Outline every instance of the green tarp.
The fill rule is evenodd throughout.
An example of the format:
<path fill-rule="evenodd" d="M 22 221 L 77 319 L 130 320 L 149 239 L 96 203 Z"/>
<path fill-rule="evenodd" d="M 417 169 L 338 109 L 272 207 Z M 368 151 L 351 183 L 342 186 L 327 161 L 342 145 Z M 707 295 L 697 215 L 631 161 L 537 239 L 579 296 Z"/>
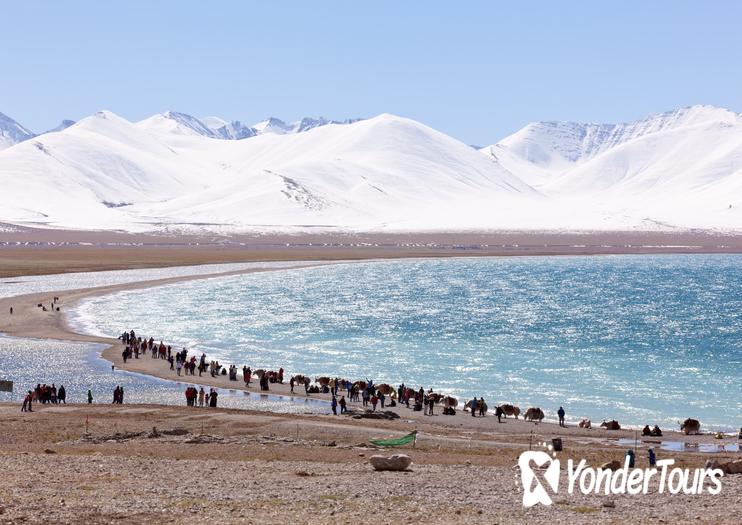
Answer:
<path fill-rule="evenodd" d="M 407 445 L 412 443 L 413 447 L 416 440 L 417 430 L 416 430 L 402 437 L 394 439 L 370 439 L 369 442 L 374 445 L 384 447 L 394 447 Z"/>

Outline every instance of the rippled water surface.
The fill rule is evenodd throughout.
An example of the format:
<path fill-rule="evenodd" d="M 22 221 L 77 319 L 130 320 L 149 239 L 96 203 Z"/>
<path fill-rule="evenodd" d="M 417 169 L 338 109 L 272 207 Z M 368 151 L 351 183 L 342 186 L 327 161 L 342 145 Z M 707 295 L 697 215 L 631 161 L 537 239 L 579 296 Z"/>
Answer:
<path fill-rule="evenodd" d="M 188 383 L 178 383 L 122 371 L 112 371 L 110 363 L 99 356 L 104 345 L 15 338 L 0 336 L 0 378 L 14 381 L 16 393 L 0 393 L 0 401 L 22 400 L 22 393 L 38 384 L 64 385 L 69 403 L 87 403 L 87 391 L 91 388 L 95 403 L 111 403 L 114 388 L 121 385 L 124 389 L 126 403 L 148 403 L 185 405 L 184 391 Z M 220 395 L 218 399 L 220 407 L 268 410 L 279 412 L 314 413 L 329 413 L 329 406 L 325 403 L 302 399 L 293 400 L 283 396 L 264 396 L 225 389 L 218 389 Z"/>
<path fill-rule="evenodd" d="M 223 362 L 271 368 L 283 367 L 292 373 L 326 374 L 427 387 L 462 397 L 481 395 L 491 403 L 512 402 L 522 406 L 542 406 L 550 417 L 562 404 L 570 417 L 615 418 L 622 423 L 673 426 L 679 418 L 698 417 L 707 428 L 733 428 L 742 425 L 742 256 L 640 256 L 458 259 L 356 263 L 188 282 L 87 300 L 72 318 L 90 332 L 115 335 L 129 328 L 215 356 Z"/>
<path fill-rule="evenodd" d="M 269 268 L 280 268 L 302 264 L 287 262 L 257 262 L 249 263 L 217 264 L 144 269 L 89 272 L 0 278 L 0 298 L 32 293 L 66 290 L 104 286 L 175 277 L 194 275 L 203 275 L 215 273 L 225 273 L 239 270 Z"/>

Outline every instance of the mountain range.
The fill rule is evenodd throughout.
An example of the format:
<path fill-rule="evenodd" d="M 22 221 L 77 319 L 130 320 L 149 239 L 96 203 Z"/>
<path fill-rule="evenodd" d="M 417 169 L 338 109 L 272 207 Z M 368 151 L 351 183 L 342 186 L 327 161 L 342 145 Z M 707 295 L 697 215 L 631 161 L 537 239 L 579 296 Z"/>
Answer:
<path fill-rule="evenodd" d="M 0 206 L 0 222 L 59 228 L 127 230 L 296 231 L 315 229 L 340 229 L 374 231 L 473 230 L 685 230 L 742 231 L 742 115 L 713 106 L 691 106 L 622 124 L 590 124 L 556 121 L 534 122 L 492 145 L 477 149 L 413 120 L 388 114 L 362 120 L 303 119 L 289 123 L 273 117 L 252 125 L 212 117 L 198 118 L 171 110 L 134 123 L 106 110 L 37 135 L 0 113 L 0 183 L 4 197 Z"/>

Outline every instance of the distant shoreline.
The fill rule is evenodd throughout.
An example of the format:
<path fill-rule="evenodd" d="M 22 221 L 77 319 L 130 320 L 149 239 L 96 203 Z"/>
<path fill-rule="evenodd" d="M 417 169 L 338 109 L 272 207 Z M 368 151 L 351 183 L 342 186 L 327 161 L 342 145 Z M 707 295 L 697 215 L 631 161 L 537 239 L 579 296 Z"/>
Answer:
<path fill-rule="evenodd" d="M 690 254 L 742 253 L 742 234 L 691 232 L 577 232 L 569 233 L 535 232 L 363 233 L 355 232 L 276 234 L 140 234 L 38 229 L 15 227 L 4 230 L 0 223 L 0 278 L 48 274 L 243 262 L 322 261 L 448 257 L 652 254 Z"/>

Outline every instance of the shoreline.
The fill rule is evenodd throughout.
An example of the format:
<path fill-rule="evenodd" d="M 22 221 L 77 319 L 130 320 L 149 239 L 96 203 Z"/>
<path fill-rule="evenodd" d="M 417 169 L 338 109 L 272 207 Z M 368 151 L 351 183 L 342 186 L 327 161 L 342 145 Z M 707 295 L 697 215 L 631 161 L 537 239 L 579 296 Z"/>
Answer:
<path fill-rule="evenodd" d="M 360 260 L 447 257 L 594 255 L 649 254 L 742 254 L 742 234 L 715 232 L 525 232 L 513 231 L 491 232 L 435 232 L 401 233 L 327 232 L 287 234 L 232 234 L 208 233 L 175 235 L 166 233 L 134 234 L 118 232 L 95 232 L 18 228 L 12 231 L 3 231 L 0 227 L 0 278 L 49 274 L 226 263 L 252 262 Z"/>
<path fill-rule="evenodd" d="M 297 262 L 296 266 L 246 269 L 219 273 L 181 276 L 90 288 L 55 292 L 43 292 L 0 299 L 0 333 L 10 336 L 100 343 L 106 345 L 99 355 L 119 369 L 165 380 L 235 391 L 244 391 L 256 396 L 261 394 L 254 380 L 249 388 L 240 380 L 231 382 L 224 376 L 176 376 L 175 371 L 170 371 L 167 362 L 144 355 L 137 359 L 130 359 L 125 366 L 121 356 L 122 345 L 118 339 L 81 333 L 71 326 L 65 313 L 67 308 L 73 309 L 78 302 L 88 297 L 112 294 L 122 290 L 141 289 L 181 282 L 287 269 L 311 268 L 328 264 L 342 264 L 350 261 L 328 262 Z M 608 438 L 633 438 L 636 430 L 633 426 L 625 426 L 619 431 L 607 431 L 597 428 L 600 422 L 594 421 L 592 430 L 578 429 L 573 422 L 563 429 L 547 418 L 538 426 L 521 420 L 507 419 L 507 429 L 501 425 L 491 423 L 494 416 L 490 414 L 485 418 L 472 418 L 467 411 L 457 410 L 457 415 L 438 418 L 442 408 L 437 406 L 436 422 L 445 426 L 488 429 L 493 431 L 526 432 L 545 427 L 555 435 L 564 436 L 569 435 Z M 299 393 L 290 394 L 287 372 L 285 384 L 271 383 L 269 394 L 304 399 L 303 387 L 297 387 Z M 35 304 L 46 303 L 52 296 L 61 296 L 64 312 L 43 312 Z M 708 441 L 713 435 L 687 436 L 675 430 L 666 430 L 664 438 L 673 437 L 680 440 L 693 442 Z M 405 409 L 397 409 L 401 417 L 416 421 L 430 417 Z M 330 394 L 311 394 L 310 398 L 330 403 Z M 7 312 L 11 304 L 19 305 L 11 320 Z M 357 404 L 349 403 L 349 408 L 358 408 Z M 732 424 L 729 429 L 736 429 Z M 485 424 L 482 419 L 490 422 Z M 242 377 L 239 371 L 238 378 Z"/>

